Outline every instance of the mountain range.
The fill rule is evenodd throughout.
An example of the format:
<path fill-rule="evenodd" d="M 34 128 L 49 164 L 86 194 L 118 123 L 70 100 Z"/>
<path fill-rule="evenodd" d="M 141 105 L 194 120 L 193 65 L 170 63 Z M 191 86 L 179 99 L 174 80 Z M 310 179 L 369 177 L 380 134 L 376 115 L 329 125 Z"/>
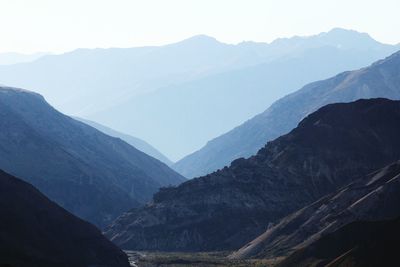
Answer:
<path fill-rule="evenodd" d="M 123 212 L 150 199 L 154 193 L 162 186 L 175 185 L 186 179 L 175 172 L 163 163 L 145 154 L 118 138 L 111 137 L 81 122 L 75 120 L 59 112 L 49 105 L 41 95 L 21 89 L 0 86 L 0 168 L 9 173 L 31 183 L 52 200 L 72 213 L 101 227 L 106 225 Z"/>
<path fill-rule="evenodd" d="M 66 267 L 84 267 L 93 266 L 126 267 L 130 266 L 126 255 L 110 241 L 106 239 L 96 227 L 76 217 L 54 203 L 29 184 L 0 170 L 0 212 L 2 216 L 0 223 L 0 266 L 15 267 L 23 267 L 27 266 L 38 267 L 51 267 L 55 266 Z"/>
<path fill-rule="evenodd" d="M 44 56 L 33 62 L 4 66 L 0 66 L 0 83 L 31 90 L 42 94 L 58 109 L 64 113 L 95 121 L 112 128 L 147 141 L 158 149 L 169 158 L 174 161 L 202 147 L 207 141 L 226 132 L 262 111 L 275 100 L 310 82 L 329 77 L 341 71 L 358 68 L 369 64 L 394 52 L 399 46 L 381 44 L 366 34 L 348 30 L 335 29 L 328 32 L 308 37 L 296 37 L 276 40 L 271 43 L 244 42 L 236 45 L 222 43 L 209 36 L 197 36 L 173 44 L 156 47 L 119 48 L 107 49 L 81 49 L 60 55 L 52 55 Z"/>
<path fill-rule="evenodd" d="M 336 190 L 400 158 L 400 102 L 384 99 L 372 99 L 343 104 L 330 104 L 309 115 L 291 132 L 270 142 L 249 159 L 239 158 L 232 162 L 231 166 L 205 176 L 187 181 L 178 186 L 163 188 L 153 196 L 153 201 L 144 206 L 126 212 L 105 229 L 105 233 L 111 240 L 124 249 L 141 250 L 188 251 L 207 251 L 236 249 L 258 236 L 268 229 L 268 225 Z"/>
<path fill-rule="evenodd" d="M 400 53 L 400 46 L 379 43 L 365 33 L 336 28 L 328 32 L 306 37 L 281 38 L 269 43 L 244 42 L 228 45 L 208 36 L 200 35 L 169 45 L 131 48 L 81 49 L 58 55 L 43 54 L 23 55 L 12 53 L 0 54 L 0 82 L 11 86 L 0 86 L 0 260 L 0 267 L 44 266 L 81 267 L 116 267 L 165 265 L 234 266 L 321 266 L 354 267 L 397 266 L 397 245 L 400 238 Z"/>
<path fill-rule="evenodd" d="M 400 52 L 396 52 L 390 56 L 371 65 L 358 70 L 343 72 L 331 78 L 307 84 L 301 89 L 278 100 L 263 112 L 230 131 L 210 141 L 201 149 L 174 164 L 173 168 L 188 178 L 207 174 L 230 164 L 232 160 L 241 157 L 248 157 L 255 154 L 266 142 L 288 132 L 310 113 L 327 104 L 339 102 L 350 102 L 362 98 L 368 98 L 383 97 L 393 99 L 400 99 Z"/>

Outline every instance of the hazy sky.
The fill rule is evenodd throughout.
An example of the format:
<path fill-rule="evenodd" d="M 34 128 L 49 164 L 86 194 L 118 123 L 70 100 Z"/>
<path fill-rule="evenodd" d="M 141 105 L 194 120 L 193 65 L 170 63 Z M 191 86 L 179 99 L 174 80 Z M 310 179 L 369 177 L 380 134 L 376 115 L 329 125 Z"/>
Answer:
<path fill-rule="evenodd" d="M 212 35 L 222 42 L 235 43 L 245 40 L 264 41 L 268 42 L 278 37 L 287 37 L 295 35 L 309 35 L 329 30 L 334 27 L 342 27 L 370 33 L 377 40 L 387 43 L 400 43 L 400 0 L 199 0 L 0 0 L 0 33 L 1 37 L 0 52 L 12 51 L 29 53 L 38 51 L 61 52 L 81 47 L 126 47 L 163 44 L 177 41 L 198 34 Z"/>

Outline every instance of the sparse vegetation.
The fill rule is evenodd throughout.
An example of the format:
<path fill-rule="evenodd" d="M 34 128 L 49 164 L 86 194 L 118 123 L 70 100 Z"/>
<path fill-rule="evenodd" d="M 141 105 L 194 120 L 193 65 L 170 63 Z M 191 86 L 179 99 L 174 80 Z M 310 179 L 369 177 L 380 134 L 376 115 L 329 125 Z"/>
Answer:
<path fill-rule="evenodd" d="M 182 267 L 186 266 L 207 267 L 224 267 L 228 266 L 233 267 L 264 267 L 274 266 L 282 260 L 280 258 L 272 259 L 261 259 L 239 260 L 231 260 L 226 257 L 231 253 L 229 252 L 200 252 L 196 253 L 176 252 L 128 252 L 128 254 L 136 263 L 137 267 Z"/>

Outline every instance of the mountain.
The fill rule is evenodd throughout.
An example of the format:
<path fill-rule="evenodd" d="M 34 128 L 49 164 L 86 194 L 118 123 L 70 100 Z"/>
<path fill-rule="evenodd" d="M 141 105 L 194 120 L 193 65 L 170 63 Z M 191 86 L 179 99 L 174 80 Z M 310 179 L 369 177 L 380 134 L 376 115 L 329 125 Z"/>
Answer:
<path fill-rule="evenodd" d="M 117 138 L 110 137 L 87 125 L 62 114 L 49 105 L 42 96 L 35 93 L 15 88 L 0 87 L 0 168 L 31 183 L 50 198 L 72 213 L 101 227 L 105 225 L 123 212 L 150 199 L 153 193 L 160 187 L 179 183 L 186 180 L 163 163 L 145 154 Z"/>
<path fill-rule="evenodd" d="M 89 119 L 147 141 L 162 151 L 169 158 L 175 161 L 200 148 L 209 140 L 226 132 L 264 110 L 275 100 L 312 81 L 327 78 L 341 71 L 358 68 L 369 64 L 394 52 L 400 47 L 378 43 L 366 34 L 340 29 L 335 29 L 326 33 L 307 37 L 297 37 L 277 40 L 269 44 L 248 42 L 235 45 L 221 43 L 211 37 L 200 35 L 172 44 L 156 47 L 117 48 L 107 49 L 81 49 L 60 55 L 45 56 L 33 62 L 8 66 L 0 66 L 0 83 L 28 89 L 41 93 L 58 109 L 67 114 Z"/>
<path fill-rule="evenodd" d="M 240 157 L 248 157 L 256 153 L 266 142 L 290 131 L 305 117 L 319 108 L 327 104 L 341 102 L 350 102 L 362 98 L 370 98 L 383 97 L 393 99 L 400 99 L 400 51 L 382 60 L 377 62 L 368 67 L 353 71 L 344 72 L 329 79 L 311 83 L 297 91 L 277 101 L 262 113 L 256 116 L 230 131 L 208 142 L 206 146 L 176 163 L 173 168 L 188 178 L 206 174 L 228 165 L 234 159 Z"/>
<path fill-rule="evenodd" d="M 49 53 L 41 53 L 27 54 L 23 54 L 12 52 L 8 52 L 10 53 L 0 53 L 0 65 L 9 65 L 13 64 L 30 62 L 34 61 L 38 59 L 43 56 L 47 55 Z"/>
<path fill-rule="evenodd" d="M 211 37 L 205 36 L 196 36 L 176 43 L 158 47 L 154 46 L 127 48 L 93 49 L 79 49 L 59 55 L 47 55 L 33 62 L 0 67 L 1 83 L 36 90 L 43 95 L 60 110 L 69 114 L 83 115 L 115 105 L 129 97 L 153 91 L 161 86 L 170 85 L 248 64 L 247 62 L 254 58 L 251 53 L 238 51 L 235 46 L 221 43 Z"/>
<path fill-rule="evenodd" d="M 159 151 L 143 140 L 114 130 L 110 128 L 93 121 L 88 120 L 76 117 L 74 119 L 78 120 L 110 136 L 119 138 L 126 142 L 137 149 L 154 158 L 155 158 L 169 166 L 172 165 L 172 161 L 171 161 Z"/>
<path fill-rule="evenodd" d="M 202 147 L 209 140 L 226 132 L 262 111 L 271 104 L 273 100 L 287 94 L 309 82 L 329 77 L 342 71 L 367 65 L 389 54 L 381 51 L 372 53 L 366 50 L 358 51 L 349 50 L 343 51 L 334 47 L 311 48 L 298 56 L 280 58 L 266 63 L 212 75 L 180 84 L 164 87 L 150 93 L 130 98 L 120 104 L 88 116 L 88 118 L 103 122 L 126 132 L 133 132 L 149 141 L 170 155 L 173 150 L 173 158 L 177 160 Z M 125 120 L 114 120 L 129 113 Z M 144 113 L 146 117 L 145 121 L 150 123 L 143 122 Z M 155 125 L 161 129 L 154 129 Z"/>
<path fill-rule="evenodd" d="M 36 267 L 58 266 L 69 267 L 106 266 L 113 267 L 129 267 L 127 256 L 118 248 L 104 237 L 96 227 L 76 217 L 54 203 L 47 198 L 31 185 L 0 170 L 0 212 L 2 216 L 0 223 L 0 266 L 17 267 L 29 266 Z"/>
<path fill-rule="evenodd" d="M 303 266 L 355 267 L 395 266 L 398 265 L 399 260 L 397 247 L 400 239 L 400 219 L 395 220 L 381 221 L 360 221 L 352 223 L 332 233 L 327 235 L 311 245 L 298 251 L 277 265 L 278 267 Z"/>
<path fill-rule="evenodd" d="M 261 258 L 271 258 L 279 256 L 285 256 L 296 250 L 309 246 L 315 247 L 314 243 L 328 234 L 336 231 L 344 226 L 357 221 L 375 221 L 393 219 L 400 217 L 400 160 L 390 165 L 342 188 L 336 192 L 323 197 L 310 205 L 297 211 L 281 220 L 274 226 L 270 226 L 267 231 L 231 255 L 231 258 L 246 258 L 250 257 Z"/>
<path fill-rule="evenodd" d="M 232 162 L 231 166 L 208 175 L 190 180 L 176 187 L 163 188 L 154 195 L 152 202 L 143 207 L 126 212 L 105 229 L 105 234 L 115 243 L 125 249 L 139 250 L 204 251 L 237 249 L 267 230 L 268 223 L 272 223 L 353 181 L 400 158 L 400 101 L 393 101 L 385 99 L 373 99 L 371 100 L 360 100 L 352 103 L 328 105 L 309 115 L 291 132 L 270 142 L 255 155 L 247 159 L 240 158 Z"/>

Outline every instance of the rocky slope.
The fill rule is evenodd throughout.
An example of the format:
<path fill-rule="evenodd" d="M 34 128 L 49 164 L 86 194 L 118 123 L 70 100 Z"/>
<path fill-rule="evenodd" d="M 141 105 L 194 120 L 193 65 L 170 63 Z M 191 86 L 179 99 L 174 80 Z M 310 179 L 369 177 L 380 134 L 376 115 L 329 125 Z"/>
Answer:
<path fill-rule="evenodd" d="M 60 113 L 49 105 L 40 95 L 24 90 L 6 87 L 0 87 L 0 168 L 31 183 L 50 198 L 69 211 L 99 226 L 104 226 L 123 212 L 150 199 L 152 195 L 160 187 L 183 182 L 184 178 L 159 161 L 141 152 L 119 139 L 108 136 L 93 128 Z"/>
<path fill-rule="evenodd" d="M 382 167 L 400 158 L 400 101 L 393 101 L 385 99 L 361 100 L 348 104 L 334 104 L 326 106 L 304 119 L 293 131 L 269 143 L 254 156 L 248 159 L 236 159 L 230 166 L 209 175 L 188 181 L 177 187 L 165 188 L 159 191 L 153 198 L 153 202 L 142 208 L 134 209 L 119 217 L 105 232 L 110 239 L 123 248 L 151 250 L 186 250 L 190 251 L 203 250 L 207 251 L 236 249 L 265 231 L 270 223 L 300 208 L 372 171 Z"/>
<path fill-rule="evenodd" d="M 2 216 L 0 223 L 0 266 L 23 267 L 27 266 L 38 267 L 48 267 L 53 266 L 70 267 L 108 266 L 113 267 L 128 267 L 129 263 L 126 255 L 111 242 L 106 239 L 96 227 L 76 217 L 54 203 L 29 184 L 0 171 L 0 212 Z"/>
<path fill-rule="evenodd" d="M 287 267 L 296 266 L 300 267 L 317 266 L 342 267 L 365 267 L 388 266 L 397 266 L 399 262 L 398 249 L 398 245 L 400 238 L 400 219 L 385 221 L 357 221 L 343 227 L 336 231 L 325 236 L 316 242 L 305 248 L 299 250 L 276 266 L 281 267 Z"/>
<path fill-rule="evenodd" d="M 284 218 L 276 225 L 271 227 L 264 233 L 252 241 L 230 256 L 232 258 L 246 258 L 250 257 L 261 258 L 270 258 L 286 255 L 300 248 L 306 247 L 325 235 L 329 234 L 350 223 L 361 220 L 372 221 L 394 219 L 400 216 L 400 161 L 399 161 L 373 173 L 367 177 L 342 188 L 336 192 L 328 195 L 308 206 Z"/>
<path fill-rule="evenodd" d="M 239 157 L 248 157 L 256 153 L 266 142 L 290 131 L 308 114 L 327 104 L 341 102 L 350 102 L 362 98 L 372 98 L 381 97 L 393 99 L 400 99 L 400 51 L 385 59 L 377 62 L 368 67 L 359 70 L 342 73 L 329 79 L 308 84 L 298 91 L 277 101 L 265 111 L 232 130 L 208 142 L 206 146 L 176 163 L 173 168 L 188 178 L 206 174 L 228 165 L 233 160 Z"/>

